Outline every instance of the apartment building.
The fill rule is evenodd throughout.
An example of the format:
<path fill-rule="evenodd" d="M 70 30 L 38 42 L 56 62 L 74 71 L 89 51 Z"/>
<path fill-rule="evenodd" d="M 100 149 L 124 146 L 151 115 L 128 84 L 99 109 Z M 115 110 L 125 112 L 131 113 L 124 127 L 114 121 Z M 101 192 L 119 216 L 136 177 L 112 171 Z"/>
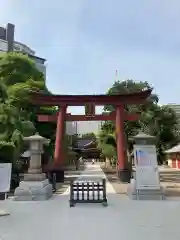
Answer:
<path fill-rule="evenodd" d="M 37 69 L 42 72 L 46 78 L 46 67 L 45 63 L 47 61 L 43 58 L 36 56 L 35 51 L 33 50 L 25 44 L 14 40 L 15 31 L 15 27 L 13 24 L 9 23 L 8 23 L 6 27 L 0 27 L 0 52 L 20 52 L 28 55 L 36 64 Z"/>

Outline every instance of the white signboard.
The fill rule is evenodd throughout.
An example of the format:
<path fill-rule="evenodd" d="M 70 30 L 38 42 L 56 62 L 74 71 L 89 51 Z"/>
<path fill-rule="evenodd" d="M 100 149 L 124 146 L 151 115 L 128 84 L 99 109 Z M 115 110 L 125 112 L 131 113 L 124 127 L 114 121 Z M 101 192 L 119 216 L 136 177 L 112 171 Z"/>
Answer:
<path fill-rule="evenodd" d="M 136 168 L 136 188 L 139 189 L 158 189 L 160 188 L 160 184 L 158 168 L 157 160 L 156 147 L 153 145 L 134 145 L 134 157 Z"/>
<path fill-rule="evenodd" d="M 10 188 L 11 177 L 12 165 L 11 163 L 1 163 L 0 166 L 0 192 L 4 193 L 5 192 L 9 192 Z"/>
<path fill-rule="evenodd" d="M 136 167 L 144 166 L 152 166 L 156 167 L 157 165 L 157 160 L 156 147 L 153 145 L 134 145 L 134 159 Z"/>
<path fill-rule="evenodd" d="M 136 170 L 136 188 L 139 189 L 159 189 L 160 187 L 159 175 L 158 168 L 152 167 L 137 167 Z"/>

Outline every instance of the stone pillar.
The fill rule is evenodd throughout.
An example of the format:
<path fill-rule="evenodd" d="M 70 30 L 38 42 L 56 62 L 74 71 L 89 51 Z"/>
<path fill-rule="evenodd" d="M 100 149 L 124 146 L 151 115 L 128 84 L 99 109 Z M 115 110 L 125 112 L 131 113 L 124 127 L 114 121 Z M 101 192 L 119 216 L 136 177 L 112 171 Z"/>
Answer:
<path fill-rule="evenodd" d="M 20 183 L 19 187 L 15 189 L 14 198 L 17 201 L 35 201 L 46 200 L 52 197 L 52 186 L 53 185 L 49 184 L 49 181 L 44 173 L 42 173 L 41 162 L 41 155 L 43 152 L 43 144 L 48 144 L 48 140 L 40 136 L 39 137 L 39 133 L 29 137 L 25 137 L 24 140 L 29 142 L 30 147 L 30 162 L 28 172 L 27 174 L 24 174 L 24 181 L 20 182 Z"/>
<path fill-rule="evenodd" d="M 130 170 L 126 168 L 127 157 L 126 142 L 124 130 L 124 105 L 120 105 L 116 107 L 116 134 L 117 152 L 118 169 L 118 173 L 119 179 L 123 182 L 128 182 L 130 178 L 131 172 Z"/>
<path fill-rule="evenodd" d="M 163 189 L 160 185 L 159 173 L 157 161 L 157 157 L 155 144 L 155 137 L 146 134 L 142 132 L 132 138 L 135 142 L 134 147 L 134 154 L 135 170 L 134 177 L 131 182 L 128 189 L 128 194 L 131 199 L 136 200 L 160 200 L 164 199 L 164 193 Z"/>

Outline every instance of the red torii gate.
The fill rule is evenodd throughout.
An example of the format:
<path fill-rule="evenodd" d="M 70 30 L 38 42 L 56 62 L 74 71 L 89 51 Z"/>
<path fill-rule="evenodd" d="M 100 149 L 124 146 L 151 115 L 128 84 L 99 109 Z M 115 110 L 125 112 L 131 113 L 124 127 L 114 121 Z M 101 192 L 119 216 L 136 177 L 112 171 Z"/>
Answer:
<path fill-rule="evenodd" d="M 152 90 L 150 89 L 143 91 L 134 93 L 118 95 L 47 95 L 39 93 L 34 93 L 32 99 L 33 103 L 37 105 L 46 106 L 59 106 L 59 112 L 55 115 L 38 115 L 38 121 L 43 122 L 48 122 L 57 121 L 56 136 L 54 156 L 54 160 L 53 169 L 62 169 L 62 165 L 64 160 L 63 141 L 64 136 L 65 132 L 65 121 L 91 121 L 100 120 L 104 121 L 111 120 L 116 120 L 116 128 L 117 150 L 118 168 L 119 176 L 121 180 L 126 179 L 126 171 L 125 162 L 127 157 L 126 152 L 126 144 L 124 130 L 124 121 L 126 120 L 131 121 L 140 119 L 138 114 L 129 114 L 124 110 L 124 106 L 128 104 L 143 104 L 150 95 Z M 86 115 L 75 115 L 67 114 L 66 111 L 68 106 L 84 106 L 88 106 L 88 110 L 86 110 Z M 95 105 L 99 106 L 106 105 L 112 105 L 116 108 L 115 112 L 109 113 L 110 114 L 95 115 Z"/>

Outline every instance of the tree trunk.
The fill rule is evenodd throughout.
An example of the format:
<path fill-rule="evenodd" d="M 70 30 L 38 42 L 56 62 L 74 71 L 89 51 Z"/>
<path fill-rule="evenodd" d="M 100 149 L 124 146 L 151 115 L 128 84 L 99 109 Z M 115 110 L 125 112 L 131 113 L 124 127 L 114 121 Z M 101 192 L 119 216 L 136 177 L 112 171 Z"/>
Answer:
<path fill-rule="evenodd" d="M 76 168 L 76 170 L 79 170 L 79 160 L 78 158 L 75 162 Z"/>
<path fill-rule="evenodd" d="M 108 168 L 110 167 L 110 159 L 106 157 L 105 163 L 105 167 Z"/>

